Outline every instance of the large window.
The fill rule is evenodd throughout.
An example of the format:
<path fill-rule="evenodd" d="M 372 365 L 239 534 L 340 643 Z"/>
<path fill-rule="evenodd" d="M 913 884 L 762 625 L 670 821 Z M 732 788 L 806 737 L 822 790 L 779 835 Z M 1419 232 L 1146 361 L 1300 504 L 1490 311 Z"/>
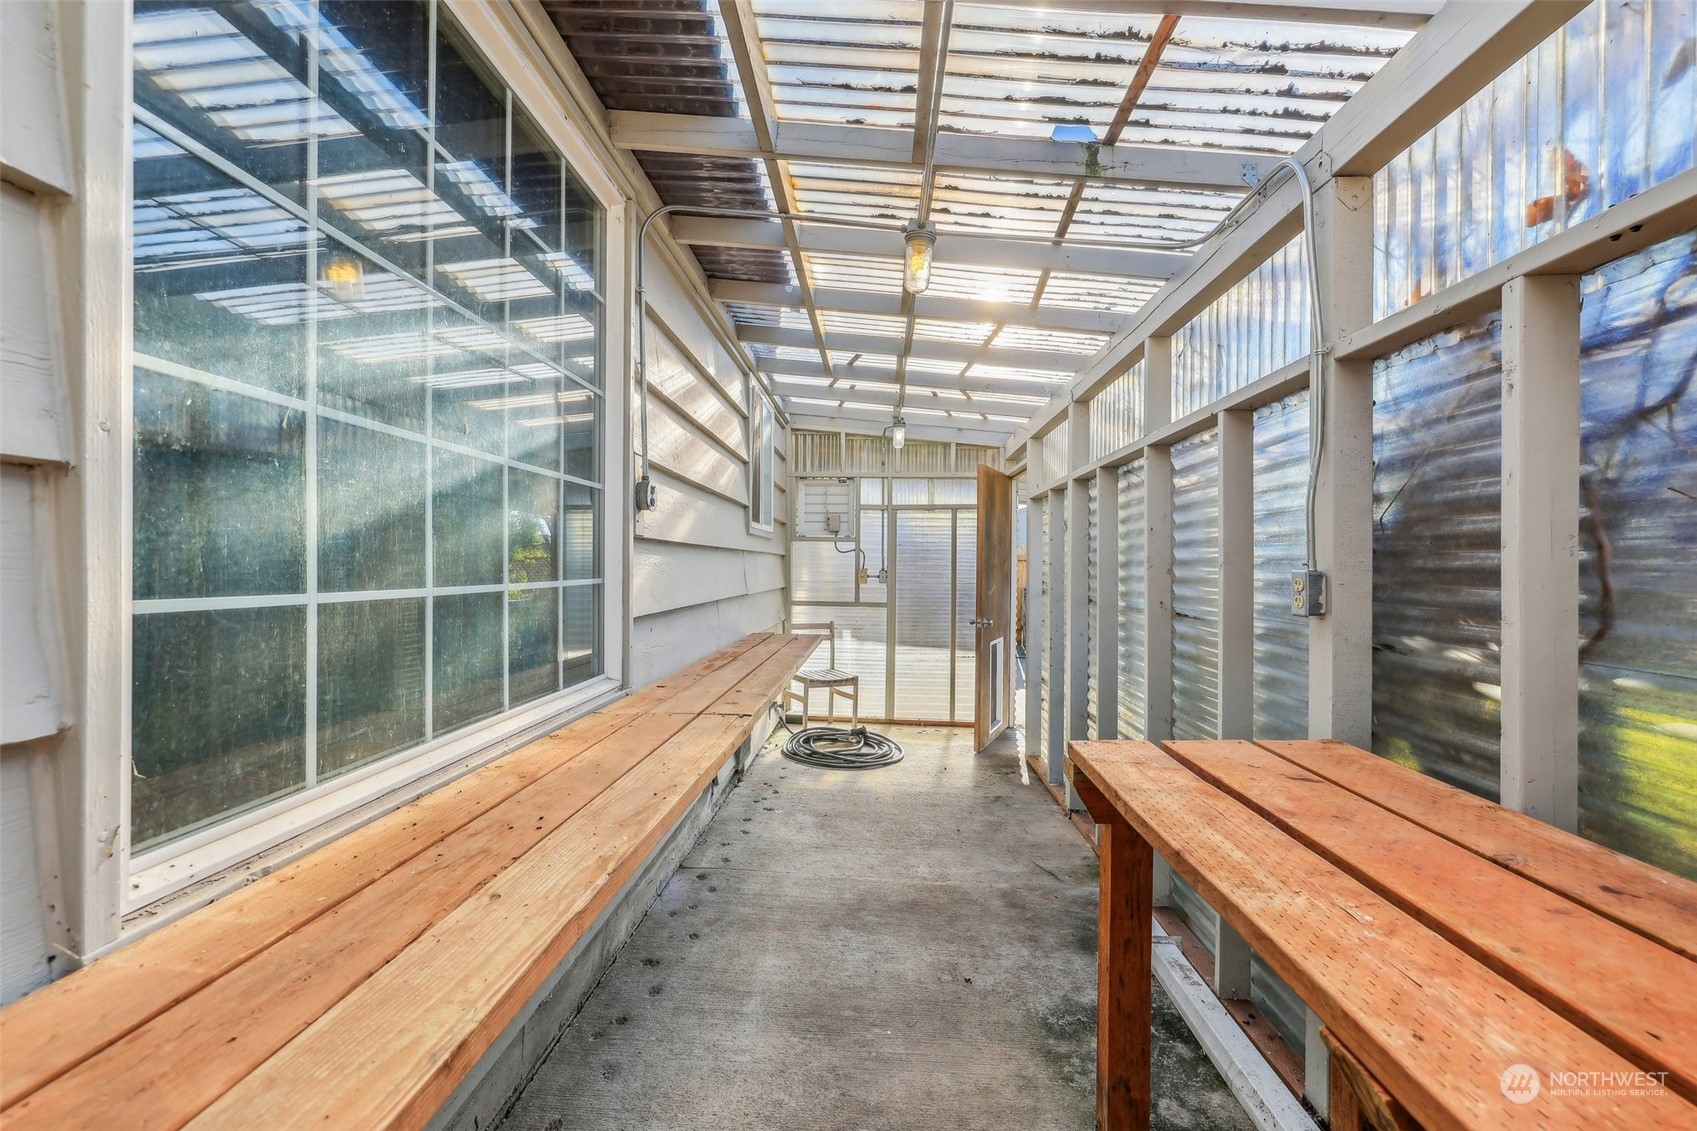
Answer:
<path fill-rule="evenodd" d="M 144 849 L 330 780 L 587 681 L 601 672 L 602 211 L 534 121 L 434 3 L 381 0 L 209 3 L 136 1 L 134 24 L 134 546 L 132 848 Z"/>

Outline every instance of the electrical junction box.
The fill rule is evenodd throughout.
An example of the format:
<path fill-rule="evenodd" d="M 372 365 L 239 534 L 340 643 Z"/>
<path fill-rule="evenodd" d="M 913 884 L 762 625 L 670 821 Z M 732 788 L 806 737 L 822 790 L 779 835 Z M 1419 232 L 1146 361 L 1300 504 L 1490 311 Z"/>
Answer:
<path fill-rule="evenodd" d="M 1316 570 L 1292 571 L 1292 615 L 1304 617 L 1318 617 L 1326 615 L 1326 574 Z"/>
<path fill-rule="evenodd" d="M 853 541 L 857 538 L 859 493 L 859 481 L 851 478 L 802 478 L 798 481 L 798 496 L 794 537 L 801 540 Z"/>

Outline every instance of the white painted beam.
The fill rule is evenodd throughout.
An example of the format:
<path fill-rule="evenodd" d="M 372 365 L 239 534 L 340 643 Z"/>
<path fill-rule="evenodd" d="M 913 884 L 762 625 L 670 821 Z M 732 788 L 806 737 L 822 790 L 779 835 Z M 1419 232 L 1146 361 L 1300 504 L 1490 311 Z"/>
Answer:
<path fill-rule="evenodd" d="M 1123 328 L 1132 316 L 1121 312 L 1044 306 L 1034 309 L 1026 303 L 950 297 L 930 293 L 915 297 L 914 312 L 917 318 L 992 323 L 1076 332 L 1111 334 Z M 800 289 L 779 284 L 713 279 L 709 283 L 710 293 L 721 302 L 800 310 L 803 303 Z M 902 317 L 902 296 L 896 292 L 878 292 L 813 287 L 812 296 L 817 309 L 894 317 Z"/>
<path fill-rule="evenodd" d="M 1319 183 L 1335 172 L 1375 171 L 1558 28 L 1584 5 L 1580 0 L 1500 0 L 1494 3 L 1449 3 L 1295 155 Z M 1172 333 L 1299 231 L 1300 194 L 1288 179 L 1229 230 L 1200 248 L 1188 265 L 1138 315 L 1134 324 L 1111 341 L 1081 373 L 1066 394 L 1059 395 L 1010 441 L 1010 448 L 1054 426 L 1072 399 L 1089 399 L 1125 370 L 1145 337 Z"/>
<path fill-rule="evenodd" d="M 1248 1000 L 1250 995 L 1250 976 L 1251 950 L 1247 943 L 1233 926 L 1222 916 L 1217 916 L 1217 926 L 1213 988 L 1216 996 L 1222 1000 Z"/>
<path fill-rule="evenodd" d="M 1065 746 L 1071 732 L 1067 683 L 1069 647 L 1067 589 L 1070 576 L 1067 533 L 1070 514 L 1070 493 L 1064 487 L 1051 490 L 1047 498 L 1052 509 L 1049 536 L 1051 579 L 1047 601 L 1047 623 L 1049 627 L 1049 726 L 1046 768 L 1049 783 L 1059 789 L 1068 787 L 1064 777 Z"/>
<path fill-rule="evenodd" d="M 1118 182 L 1145 186 L 1222 191 L 1240 194 L 1248 189 L 1243 173 L 1246 166 L 1261 177 L 1274 162 L 1263 154 L 1124 143 L 1100 148 L 1093 157 L 1082 143 L 1036 138 L 939 133 L 935 163 L 940 171 Z M 777 157 L 787 162 L 817 162 L 858 167 L 918 170 L 923 161 L 914 157 L 912 130 L 831 123 L 779 122 L 773 134 Z M 739 119 L 636 111 L 611 111 L 609 117 L 614 145 L 623 150 L 759 158 L 764 155 L 752 125 Z"/>
<path fill-rule="evenodd" d="M 1146 701 L 1146 738 L 1157 740 L 1172 738 L 1174 719 L 1173 664 L 1173 472 L 1170 447 L 1157 446 L 1145 450 L 1144 517 L 1144 577 Z M 1168 423 L 1171 413 L 1172 347 L 1170 338 L 1150 338 L 1145 344 L 1145 428 L 1152 430 Z"/>
<path fill-rule="evenodd" d="M 1088 486 L 1093 475 L 1069 481 L 1068 495 L 1068 544 L 1066 596 L 1068 623 L 1067 735 L 1069 740 L 1088 739 L 1089 614 L 1088 599 L 1089 552 L 1088 547 Z M 1090 411 L 1089 404 L 1074 404 L 1068 414 L 1068 461 L 1074 465 L 1087 459 Z"/>
<path fill-rule="evenodd" d="M 1254 544 L 1253 415 L 1246 410 L 1218 413 L 1220 516 L 1219 726 L 1221 739 L 1251 739 L 1253 724 L 1254 606 Z"/>
<path fill-rule="evenodd" d="M 1159 280 L 1168 279 L 1186 266 L 1190 253 L 1063 245 L 1000 239 L 993 236 L 940 233 L 934 253 L 935 262 L 988 267 L 1062 271 Z M 755 249 L 783 250 L 786 245 L 781 227 L 770 221 L 677 215 L 669 218 L 674 237 L 683 244 Z M 874 258 L 898 264 L 904 248 L 900 231 L 851 228 L 797 220 L 796 224 L 801 252 Z"/>
<path fill-rule="evenodd" d="M 1512 280 L 1502 291 L 1502 654 L 1500 787 L 1502 804 L 1574 833 L 1578 827 L 1579 562 L 1580 398 L 1580 290 L 1577 276 L 1542 276 Z"/>
<path fill-rule="evenodd" d="M 1007 401 L 985 399 L 995 394 L 980 394 L 974 397 L 951 395 L 962 391 L 955 387 L 935 382 L 917 385 L 910 381 L 906 384 L 908 403 L 930 408 L 951 409 L 1007 416 L 1020 416 L 1032 406 L 1032 401 Z M 786 379 L 780 375 L 770 375 L 773 389 L 778 395 L 856 401 L 880 405 L 893 405 L 898 394 L 898 386 L 889 381 L 870 384 L 823 386 Z M 1010 422 L 1008 428 L 1010 434 L 1014 426 Z"/>
<path fill-rule="evenodd" d="M 1047 777 L 1047 736 L 1043 733 L 1040 668 L 1041 642 L 1047 639 L 1047 621 L 1045 605 L 1046 582 L 1042 536 L 1045 508 L 1050 505 L 1049 497 L 1032 494 L 1027 505 L 1027 579 L 1025 601 L 1025 657 L 1024 661 L 1025 731 L 1028 752 L 1042 758 Z M 1035 488 L 1034 471 L 1040 464 L 1038 448 L 1040 441 L 1034 441 L 1026 475 L 1028 488 Z M 1021 783 L 1029 782 L 1029 771 L 1026 761 L 1021 759 Z"/>
<path fill-rule="evenodd" d="M 1134 10 L 1140 14 L 1170 14 L 1245 21 L 1268 21 L 1384 28 L 1419 29 L 1443 6 L 1443 0 L 1377 0 L 1369 5 L 1356 0 L 1187 0 L 1138 0 Z M 1127 0 L 1036 0 L 1033 7 L 1099 12 L 1116 15 L 1127 12 Z"/>
<path fill-rule="evenodd" d="M 1022 349 L 916 338 L 906 352 L 906 357 L 964 364 L 975 363 L 1065 373 L 1073 372 L 1084 355 L 1054 351 Z M 833 351 L 903 356 L 903 338 L 896 336 L 826 332 L 824 340 L 826 348 Z M 811 349 L 814 345 L 811 331 L 737 323 L 737 338 L 744 343 Z"/>
<path fill-rule="evenodd" d="M 1323 448 L 1315 507 L 1316 567 L 1326 573 L 1326 616 L 1309 619 L 1309 733 L 1314 738 L 1332 738 L 1370 749 L 1372 737 L 1372 537 L 1373 421 L 1371 362 L 1325 356 L 1320 372 L 1324 390 Z M 1369 323 L 1372 313 L 1373 212 L 1371 184 L 1367 178 L 1341 178 L 1324 184 L 1316 195 L 1317 261 L 1325 334 L 1332 339 Z"/>
<path fill-rule="evenodd" d="M 845 431 L 870 436 L 880 435 L 889 421 L 889 413 L 875 409 L 827 408 L 821 404 L 797 404 L 791 410 L 792 427 L 812 431 Z M 914 416 L 908 420 L 908 436 L 914 440 L 939 440 L 943 442 L 976 443 L 997 447 L 1009 437 L 1004 428 L 994 421 L 962 419 L 960 425 L 950 425 L 949 420 L 935 416 Z"/>
<path fill-rule="evenodd" d="M 830 374 L 816 361 L 780 359 L 769 360 L 758 368 L 774 380 L 790 377 L 818 378 L 823 377 L 861 384 L 888 384 L 894 387 L 896 378 L 894 369 L 859 363 L 842 363 L 834 366 Z M 907 383 L 911 386 L 987 393 L 1032 396 L 1041 401 L 1053 387 L 1053 382 L 1022 381 L 996 377 L 953 376 L 946 374 L 920 374 L 917 382 L 911 372 Z"/>

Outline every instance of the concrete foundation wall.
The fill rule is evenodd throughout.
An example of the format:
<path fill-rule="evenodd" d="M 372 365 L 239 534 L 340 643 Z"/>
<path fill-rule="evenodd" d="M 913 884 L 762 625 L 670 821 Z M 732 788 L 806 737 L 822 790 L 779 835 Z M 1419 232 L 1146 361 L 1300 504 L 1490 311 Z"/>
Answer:
<path fill-rule="evenodd" d="M 731 758 L 640 872 L 630 881 L 493 1046 L 429 1124 L 429 1131 L 483 1131 L 499 1121 L 565 1028 L 574 1017 L 659 895 L 661 888 L 679 866 L 773 730 L 776 720 L 769 714 L 757 723 L 752 736 Z"/>

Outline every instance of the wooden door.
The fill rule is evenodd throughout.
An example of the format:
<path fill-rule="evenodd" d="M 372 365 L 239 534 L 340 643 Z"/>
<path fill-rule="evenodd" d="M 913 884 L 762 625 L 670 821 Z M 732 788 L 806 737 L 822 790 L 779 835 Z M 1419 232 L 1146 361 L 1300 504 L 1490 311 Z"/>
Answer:
<path fill-rule="evenodd" d="M 1007 727 L 1012 711 L 1012 670 L 1014 662 L 1013 569 L 1014 479 L 982 464 L 977 469 L 977 558 L 975 634 L 975 739 L 981 751 Z"/>

